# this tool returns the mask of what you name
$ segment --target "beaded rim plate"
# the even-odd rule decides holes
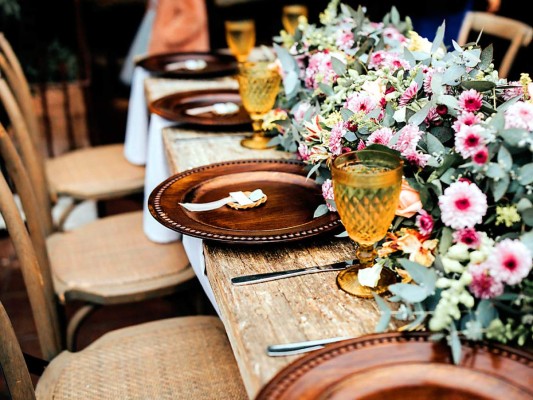
[[[460,365],[453,365],[449,347],[442,341],[436,342],[430,341],[430,333],[421,332],[409,333],[392,333],[369,335],[332,344],[298,359],[280,371],[260,392],[256,400],[281,400],[296,399],[317,400],[328,399],[332,400],[363,399],[367,400],[388,399],[394,400],[419,398],[471,400],[512,398],[516,400],[533,399],[533,390],[530,385],[533,362],[533,354],[501,345],[482,342],[463,342],[462,347],[462,360]]]
[[[228,55],[205,52],[185,52],[181,53],[170,53],[158,54],[141,58],[136,64],[151,72],[161,76],[173,78],[196,79],[201,79],[211,77],[217,77],[233,75],[237,72],[237,61],[232,55]],[[178,69],[174,70],[167,70],[166,66],[172,63],[189,61],[187,60],[203,60],[206,64],[205,68],[197,70]]]
[[[329,213],[317,218],[312,217],[319,204],[324,202],[320,187],[311,179],[307,179],[307,173],[302,162],[294,160],[264,160],[242,160],[218,163],[196,168],[176,175],[163,182],[151,193],[148,204],[151,214],[164,226],[187,235],[211,240],[235,243],[254,244],[295,241],[338,230],[342,227],[338,213]],[[204,203],[224,198],[232,191],[252,191],[259,188],[269,197],[266,202],[257,207],[244,210],[235,210],[225,206],[210,211],[190,212],[181,207],[178,203]]]

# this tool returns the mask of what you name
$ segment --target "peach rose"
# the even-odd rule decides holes
[[[395,214],[402,217],[409,218],[416,214],[420,210],[422,209],[422,204],[419,193],[411,187],[405,179],[402,179],[402,183],[401,188],[399,204]]]

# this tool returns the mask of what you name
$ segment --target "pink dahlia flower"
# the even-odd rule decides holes
[[[387,127],[383,128],[379,129],[372,133],[367,139],[367,145],[374,144],[388,145],[393,135],[393,130]]]
[[[344,107],[355,113],[362,111],[366,114],[370,113],[371,111],[375,109],[378,104],[375,99],[365,94],[361,93],[356,93],[350,97],[345,101]]]
[[[478,249],[481,244],[481,236],[479,232],[472,228],[466,228],[453,232],[453,241],[457,243],[462,243],[473,249]]]
[[[477,125],[473,126],[464,125],[456,135],[455,138],[455,149],[464,159],[468,158],[472,156],[480,150],[485,144],[485,140],[482,134],[483,128]]]
[[[505,113],[505,128],[518,128],[525,129],[529,131],[533,131],[533,104],[524,102],[517,102],[508,108]]]
[[[460,95],[459,99],[459,105],[461,109],[467,111],[472,112],[476,112],[481,108],[482,102],[482,95],[474,89],[469,90],[465,91]]]
[[[333,155],[340,155],[342,151],[342,147],[341,143],[342,139],[346,133],[346,129],[344,127],[344,122],[339,122],[332,128],[328,144],[329,149]]]
[[[470,228],[482,222],[482,217],[487,213],[487,200],[486,196],[476,185],[465,182],[455,182],[446,189],[443,195],[439,196],[439,205],[441,212],[441,219],[445,225],[455,229]]]
[[[298,154],[302,161],[308,161],[310,156],[310,152],[308,147],[306,144],[302,143],[300,143],[298,149]]]
[[[431,215],[426,211],[422,209],[417,213],[420,214],[416,217],[415,224],[418,228],[420,233],[425,236],[429,236],[431,234],[434,227],[434,221]]]
[[[505,283],[512,285],[520,283],[529,273],[532,267],[532,254],[524,244],[520,240],[505,239],[495,245],[493,254],[490,258],[491,273],[498,279]]]
[[[472,156],[472,161],[476,164],[481,166],[486,164],[489,158],[489,154],[488,149],[486,146],[481,146]]]
[[[464,125],[470,126],[478,124],[482,121],[480,114],[475,114],[471,112],[464,112],[460,114],[460,115],[457,119],[453,124],[453,128],[456,133],[459,132]]]
[[[396,151],[397,150],[405,156],[412,153],[416,152],[416,147],[423,133],[418,127],[410,124],[407,124],[398,132],[399,134],[398,140],[393,147]]]
[[[488,299],[496,297],[503,293],[504,287],[503,283],[492,276],[490,270],[484,262],[483,264],[471,264],[469,267],[469,271],[472,276],[472,281],[469,286],[470,290],[474,295],[475,297],[483,299]]]
[[[332,181],[328,178],[322,185],[322,194],[325,200],[333,200],[334,198],[334,193],[332,185]],[[337,211],[329,202],[325,202],[329,210],[334,212]]]
[[[401,96],[398,103],[400,107],[405,106],[410,102],[415,99],[419,88],[417,83],[413,81],[410,85]]]

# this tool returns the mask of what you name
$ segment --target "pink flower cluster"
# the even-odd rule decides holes
[[[462,93],[459,100],[460,104],[464,111],[459,115],[453,126],[455,133],[455,150],[465,159],[471,158],[474,163],[478,165],[484,165],[489,160],[489,154],[484,133],[484,128],[478,125],[482,120],[482,114],[475,114],[481,106],[481,94],[472,89]]]
[[[473,264],[469,266],[469,271],[472,276],[472,281],[470,285],[470,289],[475,296],[479,298],[486,299],[495,297],[503,293],[504,284],[511,285],[516,285],[526,278],[531,270],[532,266],[532,254],[524,244],[518,240],[504,239],[495,246],[486,261],[480,264]]]
[[[322,185],[322,194],[325,200],[333,200],[334,198],[334,194],[332,185],[332,181],[328,178]],[[335,212],[337,211],[336,208],[326,201],[327,206],[330,211]]]
[[[516,102],[507,109],[505,113],[505,129],[514,128],[525,129],[529,131],[533,131],[533,104],[525,102]]]
[[[396,71],[401,68],[408,70],[410,69],[410,65],[400,54],[390,51],[380,50],[373,53],[370,57],[369,68],[374,69],[389,68],[391,73]]]
[[[305,85],[307,88],[316,89],[319,83],[323,83],[329,86],[337,80],[338,76],[332,68],[331,54],[327,50],[322,52],[318,52],[312,55],[309,59],[309,63],[305,71]]]

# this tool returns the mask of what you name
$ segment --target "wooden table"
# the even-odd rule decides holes
[[[239,275],[321,265],[354,258],[354,247],[348,240],[322,236],[313,240],[283,245],[247,245],[234,246],[218,242],[204,242],[204,252],[207,275],[217,302],[249,396],[253,398],[264,385],[281,369],[298,357],[270,357],[266,355],[266,346],[274,344],[341,336],[355,337],[373,332],[380,315],[375,301],[355,298],[339,290],[336,285],[336,272],[329,272],[245,286],[231,286],[230,278]],[[290,157],[287,153],[272,150],[254,151],[242,148],[239,144],[242,134],[201,133],[175,128],[168,128],[162,131],[172,170],[177,173],[196,166],[232,159]]]

